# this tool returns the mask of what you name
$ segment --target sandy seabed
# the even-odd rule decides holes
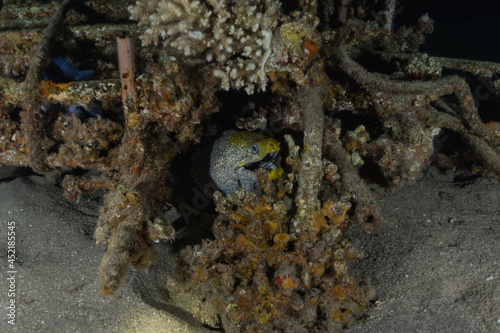
[[[365,258],[351,265],[352,274],[370,278],[377,291],[375,298],[368,307],[363,317],[345,331],[350,333],[375,332],[394,333],[411,332],[432,333],[479,333],[500,332],[500,181],[496,179],[458,179],[452,175],[444,176],[434,170],[424,183],[393,190],[373,187],[380,201],[383,218],[381,229],[373,234],[363,233],[354,225],[348,233],[352,243],[365,251]],[[43,177],[26,173],[19,169],[5,168],[0,173],[0,303],[2,307],[0,332],[214,332],[199,324],[186,313],[153,301],[162,296],[146,297],[140,290],[148,289],[150,295],[161,289],[162,279],[148,278],[151,273],[150,269],[129,274],[128,282],[116,297],[104,298],[97,293],[98,266],[106,249],[95,245],[93,234],[102,200],[99,195],[86,196],[77,204],[66,201],[61,188],[52,184]],[[16,274],[10,274],[8,258],[8,225],[15,225]],[[15,326],[8,324],[9,301],[15,299]],[[168,244],[159,244],[162,262],[168,261]],[[7,278],[15,275],[15,298],[8,296],[12,280]]]

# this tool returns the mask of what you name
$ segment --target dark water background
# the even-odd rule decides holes
[[[421,51],[426,52],[430,55],[500,62],[500,1],[496,0],[466,0],[453,1],[447,0],[400,0],[398,7],[398,14],[396,18],[396,25],[414,25],[420,16],[426,13],[435,21],[435,29],[433,34],[428,37],[425,44],[421,47]]]

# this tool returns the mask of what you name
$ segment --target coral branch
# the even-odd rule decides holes
[[[98,101],[102,109],[114,111],[116,108],[116,104],[120,103],[120,85],[117,79],[110,79],[106,80],[97,80],[78,82],[72,82],[62,89],[48,81],[43,81],[40,85],[43,94],[47,102],[68,104],[69,105],[81,105],[89,109],[91,108],[94,101]]]
[[[112,236],[108,241],[108,248],[106,253],[101,262],[99,270],[99,291],[104,296],[109,296],[115,294],[125,279],[130,265],[134,265],[138,270],[149,266],[157,261],[157,255],[152,245],[147,243],[140,233],[143,228],[140,222],[129,218],[126,222],[122,222],[113,232]]]
[[[476,136],[470,134],[466,134],[465,137],[467,143],[471,148],[473,152],[477,154],[477,156],[481,159],[484,164],[485,168],[492,171],[500,178],[500,154],[490,147],[487,143]]]
[[[500,145],[500,137],[494,133],[492,129],[487,127],[481,120],[471,92],[469,86],[465,80],[457,76],[451,76],[429,81],[394,81],[379,73],[371,73],[349,57],[349,53],[344,50],[337,50],[336,54],[337,64],[353,79],[375,96],[387,96],[373,104],[381,118],[388,119],[390,114],[392,119],[406,119],[406,124],[418,121],[415,115],[424,116],[429,120],[426,126],[429,129],[441,127],[443,123],[450,123],[449,116],[453,115],[464,126],[460,126],[454,121],[452,127],[471,144],[471,148],[482,158],[485,165],[493,171],[499,169],[495,166],[495,162],[493,147]],[[459,103],[456,107],[443,107],[439,98],[445,95],[455,95]],[[409,132],[408,137],[422,136],[425,131],[417,128],[415,124],[411,127],[401,124]],[[429,103],[435,102],[448,112],[446,113],[440,112]],[[471,139],[470,135],[474,135],[485,143],[480,145],[476,139]],[[422,143],[429,142],[430,137],[422,139]],[[416,169],[409,164],[408,168]],[[485,149],[478,149],[479,145]],[[393,115],[399,114],[398,118]]]
[[[45,30],[33,56],[30,62],[30,67],[26,75],[24,85],[24,89],[25,98],[23,110],[21,114],[22,122],[22,130],[25,137],[25,141],[29,148],[30,160],[30,165],[36,172],[45,173],[50,170],[45,161],[45,156],[46,152],[43,146],[44,131],[41,120],[42,118],[41,112],[40,97],[38,86],[41,79],[42,72],[49,54],[49,47],[61,25],[66,14],[73,4],[73,0],[65,0],[60,6],[59,10],[53,17],[50,23]]]
[[[466,59],[449,58],[441,57],[437,57],[433,56],[432,58],[439,62],[443,68],[452,69],[469,72],[472,74],[477,75],[482,77],[486,77],[490,78],[495,74],[500,72],[500,63],[496,63],[485,61],[481,61]]]
[[[307,86],[303,88],[299,88],[298,97],[302,109],[304,133],[304,146],[299,174],[298,190],[295,200],[297,207],[297,212],[294,224],[294,232],[299,233],[308,229],[310,225],[310,215],[318,208],[318,195],[320,187],[322,174],[322,153],[321,149],[323,142],[323,105],[321,99],[323,88]]]
[[[52,18],[50,23],[44,31],[41,41],[37,45],[35,53],[32,57],[30,63],[30,68],[27,73],[25,80],[25,88],[27,96],[31,96],[34,91],[35,91],[38,84],[41,79],[41,75],[47,58],[49,53],[49,46],[54,39],[56,34],[61,27],[66,14],[73,4],[74,0],[64,0],[61,4],[56,14]]]
[[[404,94],[421,95],[432,95],[432,92],[436,89],[440,89],[440,92],[443,92],[443,86],[448,86],[453,85],[456,81],[450,81],[455,77],[446,77],[440,80],[432,81],[402,81],[400,82],[388,79],[384,74],[370,72],[363,67],[349,56],[349,52],[344,48],[340,48],[335,51],[334,56],[338,65],[347,74],[366,89],[375,93],[391,92],[391,94],[400,95]]]
[[[145,141],[146,133],[144,128],[138,128],[128,127],[122,141],[118,162],[119,175],[118,186],[107,193],[104,209],[99,219],[95,235],[97,243],[109,245],[107,251],[100,265],[99,288],[102,295],[106,296],[114,294],[126,278],[129,265],[133,265],[137,270],[147,267],[155,262],[157,257],[152,243],[158,239],[152,239],[156,233],[148,229],[152,228],[151,220],[158,216],[169,195],[169,191],[166,187],[167,163],[163,154],[153,155],[149,149],[166,154],[169,150],[174,150],[173,155],[178,151],[178,147],[171,145],[167,138],[158,138],[149,148]],[[173,230],[161,236],[165,238],[173,237]],[[129,117],[137,116],[136,111],[130,110]]]
[[[450,130],[462,136],[465,140],[465,141],[476,155],[483,161],[485,167],[493,172],[500,177],[500,155],[496,152],[494,148],[486,143],[487,142],[470,133],[469,129],[457,118],[446,114],[440,115],[439,126]],[[451,114],[454,112],[447,104],[440,100],[436,100],[436,105]],[[494,135],[489,139],[495,139]]]
[[[326,158],[335,162],[342,177],[342,181],[343,191],[347,193],[353,193],[354,212],[353,217],[353,221],[361,227],[365,231],[372,232],[376,230],[380,224],[381,220],[378,204],[364,181],[359,176],[357,171],[350,161],[349,155],[344,148],[338,136],[334,132],[334,122],[328,118],[324,121],[326,122],[324,138],[324,152]]]
[[[385,0],[385,5],[386,9],[383,13],[385,20],[384,24],[383,29],[390,33],[393,31],[395,15],[397,5],[398,1],[396,0]]]

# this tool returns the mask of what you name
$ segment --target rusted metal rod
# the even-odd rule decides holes
[[[127,101],[129,97],[134,104],[137,100],[137,96],[135,86],[134,64],[135,62],[135,42],[133,38],[129,36],[126,37],[117,37],[117,42],[118,58],[120,77],[121,81],[122,95],[122,99],[124,107],[125,114],[126,116],[128,112]]]

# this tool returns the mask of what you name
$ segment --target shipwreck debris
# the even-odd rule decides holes
[[[225,195],[217,191],[214,196],[213,235],[176,253],[177,272],[165,287],[195,293],[216,312],[208,324],[216,326],[218,316],[225,330],[337,331],[360,315],[373,295],[373,286],[349,275],[347,261],[362,258],[362,252],[352,246],[343,234],[350,224],[357,224],[364,230],[374,233],[381,221],[377,202],[366,181],[381,183],[388,187],[403,186],[420,180],[431,161],[443,167],[459,167],[492,176],[500,176],[500,126],[497,117],[485,123],[478,110],[479,100],[462,73],[489,81],[492,98],[498,99],[500,64],[436,57],[418,52],[418,47],[433,30],[432,20],[425,14],[414,27],[394,28],[395,0],[385,0],[386,10],[375,12],[375,2],[304,1],[291,9],[278,1],[202,1],[190,3],[176,0],[78,1],[67,0],[43,5],[31,1],[34,12],[13,2],[4,3],[0,50],[0,164],[27,166],[44,175],[56,170],[93,169],[92,175],[66,174],[62,183],[67,199],[76,201],[84,194],[101,188],[106,196],[95,233],[96,242],[108,247],[99,269],[99,290],[102,295],[114,295],[125,280],[131,265],[139,270],[156,262],[155,243],[176,236],[171,222],[163,217],[164,206],[173,206],[171,162],[190,147],[222,132],[222,128],[210,117],[221,109],[220,90],[241,89],[258,100],[254,115],[239,117],[238,127],[255,130],[267,128],[284,147],[283,177],[269,177],[265,170],[256,171],[262,195],[241,190]],[[42,73],[52,59],[67,53],[94,69],[92,80],[64,82],[42,81]],[[101,106],[103,116],[79,118],[76,105],[88,111],[96,101]],[[58,104],[75,107],[73,111],[44,115],[44,105]],[[449,133],[446,149],[436,149],[434,142]],[[61,54],[53,54],[51,45],[60,45]],[[195,164],[208,167],[209,161],[199,160]],[[474,164],[470,164],[464,156],[475,156]],[[162,17],[159,9],[173,9]],[[376,60],[377,69],[365,59]],[[30,19],[23,23],[22,11]]]

